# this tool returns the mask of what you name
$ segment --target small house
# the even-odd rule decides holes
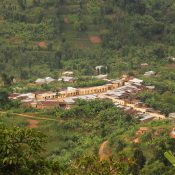
[[[73,83],[75,80],[75,78],[73,77],[66,76],[63,76],[57,80],[60,81],[69,83]]]
[[[56,80],[50,77],[46,77],[45,80],[46,83],[48,84],[55,81]]]
[[[169,59],[174,62],[175,62],[175,57]]]
[[[144,75],[144,76],[148,77],[155,76],[157,74],[153,71],[147,71],[149,72],[145,72]]]
[[[140,66],[142,67],[146,67],[150,65],[147,63],[141,63]]]
[[[142,84],[143,82],[143,80],[136,78],[134,78],[128,81],[131,83],[134,84]]]
[[[73,76],[74,74],[74,72],[72,71],[66,71],[62,73],[62,76]]]
[[[58,107],[60,107],[60,102],[55,100],[49,100],[45,101],[41,101],[37,102],[36,107],[38,109],[50,109]]]
[[[45,79],[38,78],[35,82],[36,84],[41,85],[46,83],[45,80]]]
[[[47,77],[45,78],[41,79],[43,78],[39,78],[34,82],[39,85],[45,84],[48,84],[56,80],[50,77]]]
[[[170,113],[169,116],[169,118],[175,118],[175,113]]]

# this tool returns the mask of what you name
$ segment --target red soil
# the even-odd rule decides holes
[[[92,36],[91,35],[90,40],[93,44],[100,44],[102,41],[100,37],[98,36]]]
[[[33,129],[33,128],[37,128],[39,123],[39,121],[37,120],[33,120],[29,119],[28,121],[29,123],[28,128]]]
[[[107,160],[111,159],[110,158],[110,152],[109,143],[110,142],[106,141],[102,143],[99,150],[100,161]]]
[[[64,17],[64,22],[65,24],[69,24],[70,22],[68,18],[66,17]]]
[[[46,48],[46,44],[43,40],[42,42],[37,43],[38,46],[42,48]]]

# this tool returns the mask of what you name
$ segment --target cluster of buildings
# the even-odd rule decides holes
[[[67,72],[63,72],[61,77],[57,79],[51,78],[53,77],[38,78],[34,83],[38,85],[47,84],[51,83],[55,81],[57,81],[67,82],[71,83],[75,81],[74,75],[73,77],[74,73],[71,71],[65,71]]]
[[[156,72],[151,70],[150,71],[146,71],[144,74],[145,77],[151,77],[156,75]],[[140,66],[142,68],[146,68],[150,65],[147,63],[141,63]]]
[[[26,106],[34,107],[37,108],[41,109],[58,107],[62,107],[66,109],[70,108],[71,106],[75,104],[76,99],[93,99],[102,98],[98,95],[103,93],[117,88],[123,85],[124,81],[123,80],[119,80],[117,81],[113,81],[108,84],[107,84],[100,86],[91,87],[81,88],[77,88],[67,87],[67,89],[58,92],[46,91],[40,91],[29,93],[22,94],[16,93],[11,94],[9,97],[9,99],[14,100],[18,99],[19,100]]]
[[[155,87],[153,86],[144,86],[143,84],[143,80],[137,79],[138,78],[134,78],[124,83],[124,85],[120,87],[107,92],[102,94],[103,96],[104,97],[112,100],[115,105],[120,108],[129,113],[134,114],[134,116],[140,120],[140,122],[146,122],[155,119],[163,119],[166,117],[159,112],[161,111],[157,111],[152,108],[147,107],[146,105],[137,98],[137,94],[141,91],[146,90],[151,91],[149,90],[154,90]]]
[[[56,92],[48,91],[41,91],[31,93],[21,94],[15,93],[10,95],[9,98],[13,100],[18,99],[26,106],[41,109],[48,109],[57,107],[61,107],[65,109],[69,109],[75,104],[77,99],[91,100],[96,99],[109,99],[118,107],[131,114],[135,114],[133,115],[141,121],[139,122],[144,122],[149,121],[155,119],[162,119],[166,117],[160,113],[160,112],[148,107],[140,101],[138,100],[137,95],[140,91],[145,90],[153,90],[155,86],[144,86],[143,82],[144,81],[136,78],[129,78],[128,76],[124,75],[121,79],[117,80],[108,80],[108,84],[100,86],[81,88],[75,88],[69,87],[61,91]]]

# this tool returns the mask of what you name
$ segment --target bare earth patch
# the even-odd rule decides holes
[[[100,161],[107,160],[111,159],[110,158],[110,152],[109,143],[110,142],[106,141],[102,143],[100,147],[99,152]]]
[[[68,18],[66,17],[64,17],[64,23],[66,24],[70,24],[70,22]]]
[[[32,129],[37,128],[38,128],[39,121],[38,120],[34,120],[30,119],[28,121],[29,123],[28,128]]]
[[[102,41],[100,37],[101,36],[91,36],[90,39],[91,43],[96,44],[100,44]]]
[[[46,48],[46,42],[42,41],[43,42],[38,42],[37,45],[41,48]]]

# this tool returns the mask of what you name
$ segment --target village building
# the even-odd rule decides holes
[[[76,102],[75,99],[71,98],[64,98],[65,108],[65,109],[69,109],[74,106]]]
[[[45,79],[38,78],[35,82],[36,84],[40,85],[45,84]]]
[[[45,79],[47,85],[48,84],[55,81],[56,80],[50,77],[46,77]]]
[[[35,94],[33,93],[26,93],[24,94],[14,93],[10,95],[9,96],[8,98],[12,100],[21,100],[30,99],[34,99],[35,98]]]
[[[136,96],[138,92],[144,89],[155,89],[150,86],[143,86],[143,80],[135,78],[130,78],[126,75],[127,76],[122,76],[122,78],[118,80],[113,80],[107,81],[110,83],[100,86],[80,88],[67,87],[67,89],[58,92],[46,91],[38,91],[34,93],[30,93],[22,94],[15,93],[10,95],[8,99],[19,99],[25,106],[32,107],[42,109],[47,109],[55,107],[61,107],[65,109],[69,109],[69,108],[73,107],[77,99],[89,100],[98,99],[108,99],[112,101],[114,105],[130,114],[134,114],[138,120],[142,123],[150,121],[154,119],[163,119],[166,117],[159,112],[161,111],[156,111],[152,108],[148,108],[145,104],[137,99]],[[53,80],[49,78],[51,77],[46,77],[47,80]],[[72,76],[67,78],[73,78]]]
[[[156,74],[156,72],[152,71],[147,71],[149,72],[145,72],[144,75],[144,76],[149,77],[157,75]]]
[[[73,76],[74,74],[74,72],[72,71],[66,71],[62,73],[62,76]]]
[[[171,58],[168,58],[172,61],[175,62],[175,57]]]
[[[153,120],[154,118],[154,117],[148,114],[144,114],[144,116],[143,114],[139,120],[141,123],[149,122]]]
[[[134,78],[128,81],[132,84],[137,84],[141,85],[143,82],[143,80],[136,78]]]
[[[47,77],[45,78],[41,79],[43,78],[38,78],[35,82],[35,84],[41,85],[44,84],[48,84],[56,80],[50,77]]]
[[[79,95],[78,89],[76,88],[68,87],[67,90],[62,91],[58,92],[58,98],[63,98],[75,96]]]
[[[155,86],[146,86],[147,90],[153,91],[154,89],[155,91]]]
[[[35,95],[35,99],[38,100],[44,100],[53,99],[57,98],[57,93],[56,92],[48,91],[39,91],[34,93]]]
[[[75,78],[70,76],[63,76],[57,80],[60,81],[67,83],[73,83],[75,80]]]
[[[169,118],[175,118],[175,113],[170,113],[169,116]]]
[[[141,63],[140,66],[142,67],[146,67],[150,65],[147,63]]]
[[[36,104],[36,108],[39,109],[50,109],[60,107],[60,102],[56,100],[49,100],[45,101],[39,101],[35,103]],[[34,103],[32,104],[34,105]]]
[[[115,89],[115,88],[119,87],[119,84],[107,84],[105,85],[92,87],[82,88],[68,88],[67,90],[59,92],[58,95],[58,97],[64,98],[74,96],[86,95],[93,94],[103,93],[108,91],[109,90]]]
[[[20,94],[21,93],[13,93],[11,94],[10,94],[8,98],[11,100],[16,100]]]
[[[147,112],[148,114],[152,116],[157,120],[165,119],[167,117],[159,112],[161,111],[154,111],[152,112]]]

